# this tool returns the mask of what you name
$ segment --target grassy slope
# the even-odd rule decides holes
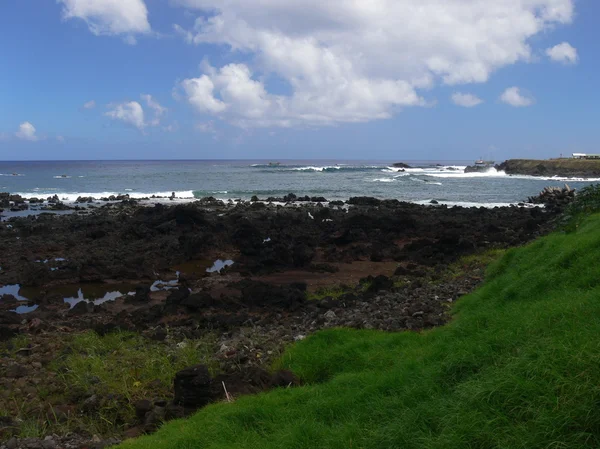
[[[455,319],[447,326],[423,333],[387,333],[372,331],[332,330],[321,332],[291,347],[281,362],[311,384],[301,388],[280,390],[254,397],[241,398],[232,404],[218,404],[205,408],[188,420],[170,422],[154,435],[125,442],[122,448],[404,448],[600,448],[600,214],[585,220],[574,233],[550,235],[524,248],[511,250],[488,270],[486,285],[454,306]]]

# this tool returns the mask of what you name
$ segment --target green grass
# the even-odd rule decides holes
[[[66,350],[64,355],[53,362],[51,369],[57,373],[62,384],[60,398],[50,392],[42,382],[38,387],[39,399],[46,402],[48,411],[41,414],[32,425],[52,431],[76,431],[81,428],[90,433],[105,435],[113,435],[132,423],[135,415],[133,404],[138,399],[171,398],[173,379],[176,372],[186,367],[201,363],[206,364],[215,372],[218,368],[214,358],[214,336],[209,335],[199,340],[186,340],[177,345],[154,342],[140,335],[128,332],[112,333],[102,336],[90,331],[68,337],[63,343]],[[98,398],[98,405],[85,412],[70,415],[66,421],[57,420],[52,405],[65,403],[80,404],[93,395]],[[21,415],[25,418],[31,418],[32,412],[25,409]],[[33,433],[34,427],[26,433]]]
[[[461,257],[460,259],[449,266],[444,274],[443,279],[444,282],[449,279],[455,279],[463,276],[467,274],[472,274],[482,270],[498,260],[506,253],[506,249],[494,249],[487,249],[481,252]]]
[[[101,394],[121,395],[131,402],[146,397],[156,389],[155,385],[161,384],[170,387],[176,372],[186,367],[201,363],[214,366],[213,355],[214,351],[212,339],[193,341],[185,341],[173,347],[152,342],[138,334],[126,332],[111,333],[102,337],[91,331],[75,336],[70,345],[70,353],[62,362],[65,382],[75,389],[89,390],[92,385]]]
[[[292,370],[309,384],[301,388],[282,389],[261,395],[241,398],[232,404],[218,404],[207,407],[189,419],[168,423],[156,434],[122,443],[122,449],[271,448],[400,448],[404,449],[493,448],[553,449],[600,448],[600,246],[600,214],[587,219],[572,233],[556,233],[524,247],[510,250],[487,270],[485,285],[453,306],[454,319],[446,326],[421,333],[386,333],[377,331],[336,329],[319,332],[287,350],[279,364]]]

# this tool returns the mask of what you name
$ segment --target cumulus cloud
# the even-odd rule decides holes
[[[147,115],[142,105],[138,101],[133,101],[109,105],[110,110],[104,114],[113,119],[121,121],[126,124],[134,127],[142,131],[149,126],[156,126],[160,125],[161,120],[168,109],[160,105],[150,94],[142,94],[141,98],[152,112],[152,118],[147,121],[146,117]],[[175,128],[171,126],[164,128],[167,131],[173,131]]]
[[[16,137],[22,140],[32,141],[36,141],[39,139],[36,135],[36,129],[31,123],[26,121],[26,122],[21,123],[18,130],[15,134]]]
[[[514,107],[525,107],[533,105],[535,103],[535,99],[531,95],[527,93],[523,93],[520,88],[516,87],[510,87],[505,90],[499,99],[503,102]]]
[[[96,107],[96,103],[95,100],[92,100],[85,103],[84,102],[83,108],[86,109],[92,109]]]
[[[180,85],[188,100],[198,111],[246,126],[292,126],[298,124],[313,125],[365,121],[390,117],[402,107],[426,105],[421,92],[439,84],[453,85],[486,82],[494,71],[520,61],[530,61],[533,53],[529,39],[555,26],[572,22],[574,0],[498,0],[491,2],[476,0],[379,0],[368,2],[340,0],[262,0],[259,6],[246,0],[176,0],[183,6],[197,9],[202,13],[191,30],[175,25],[175,30],[190,43],[228,45],[243,61],[216,68],[206,67],[198,77],[185,79]],[[275,93],[269,87],[275,84],[284,88]]]
[[[578,56],[577,49],[573,47],[567,42],[564,42],[546,50],[546,54],[549,56],[552,61],[558,62],[564,64],[576,64],[578,61]]]
[[[79,18],[85,21],[90,31],[96,35],[125,35],[126,42],[129,38],[129,43],[135,43],[134,34],[148,33],[151,29],[148,19],[148,10],[143,0],[58,0],[63,6],[62,14],[65,19]]]
[[[162,106],[156,101],[152,97],[150,94],[146,94],[141,95],[142,100],[146,102],[147,106],[153,111],[154,116],[149,125],[155,126],[159,125],[162,117],[166,112],[168,110]]]
[[[452,95],[451,99],[454,103],[459,106],[470,108],[477,106],[484,101],[472,94],[466,94],[457,92]]]
[[[119,120],[126,124],[134,127],[142,131],[143,131],[146,126],[143,107],[139,103],[135,101],[123,103],[110,106],[111,108],[105,115],[115,120]]]

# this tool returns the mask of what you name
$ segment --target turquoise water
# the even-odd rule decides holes
[[[473,205],[497,205],[518,202],[538,193],[547,185],[561,186],[567,181],[571,187],[578,188],[598,180],[554,178],[536,178],[525,176],[511,176],[492,170],[487,173],[465,174],[462,169],[472,161],[403,161],[414,167],[403,172],[391,167],[392,161],[344,161],[340,160],[296,161],[280,161],[280,166],[269,166],[269,161],[246,161],[86,161],[0,162],[0,190],[20,194],[27,197],[37,196],[43,198],[56,194],[62,199],[71,201],[80,196],[100,197],[128,193],[131,197],[170,196],[173,191],[177,197],[190,199],[211,196],[222,199],[248,199],[254,195],[264,198],[271,196],[282,196],[291,192],[298,195],[321,196],[331,200],[348,198],[354,196],[368,196],[417,202],[427,202],[433,199],[450,204]]]

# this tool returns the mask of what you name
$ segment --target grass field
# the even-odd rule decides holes
[[[278,364],[295,372],[308,384],[301,388],[283,389],[205,408],[191,418],[168,423],[156,434],[124,442],[120,447],[128,449],[265,448],[400,448],[404,449],[493,448],[600,448],[600,214],[579,222],[569,233],[558,232],[522,248],[511,249],[487,270],[485,285],[453,306],[454,319],[449,325],[422,333],[391,333],[337,329],[320,332],[290,347]]]

